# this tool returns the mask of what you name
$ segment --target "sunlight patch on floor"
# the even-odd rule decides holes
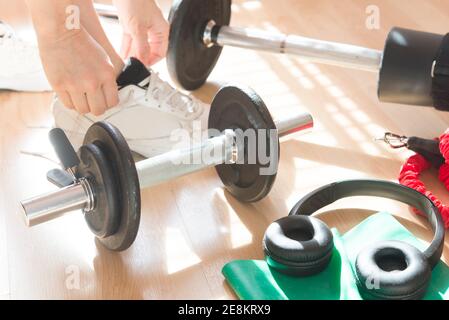
[[[252,234],[241,220],[233,208],[229,203],[225,196],[223,189],[217,189],[216,192],[217,196],[222,200],[223,205],[225,205],[228,213],[228,228],[223,229],[221,230],[226,231],[229,233],[231,244],[233,249],[235,249],[251,244],[253,240]]]
[[[246,1],[241,4],[241,7],[245,10],[249,11],[253,11],[261,9],[262,5],[261,1],[257,0],[249,0],[251,1]]]
[[[48,234],[49,239],[61,239],[59,244],[61,247],[61,251],[64,247],[64,252],[69,253],[71,257],[77,257],[77,260],[84,261],[85,265],[88,266],[90,270],[94,271],[94,260],[98,253],[95,242],[95,238],[86,223],[81,211],[76,211],[68,214],[57,221],[51,222],[45,225],[46,231],[46,235]]]
[[[349,98],[341,88],[337,86],[326,76],[322,74],[318,66],[306,61],[302,61],[301,63],[306,71],[311,74],[318,83],[322,84],[323,87],[338,105],[334,105],[330,103],[326,104],[325,108],[332,114],[333,119],[338,126],[341,127],[348,136],[357,143],[358,147],[366,154],[376,156],[382,155],[383,149],[375,142],[375,138],[384,130],[378,126],[373,124],[371,119],[365,111],[361,110],[357,104],[353,100]]]
[[[315,88],[315,86],[311,80],[305,75],[303,71],[300,70],[292,61],[288,56],[282,55],[283,56],[279,56],[279,62],[287,69],[292,76],[298,79],[299,83],[303,88],[307,90],[311,90]]]
[[[166,257],[167,273],[172,274],[183,270],[188,268],[201,262],[201,260],[187,243],[187,241],[183,234],[180,230],[176,228],[168,227],[165,233],[165,249]]]

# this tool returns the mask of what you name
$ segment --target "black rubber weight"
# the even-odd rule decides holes
[[[383,102],[423,106],[433,106],[434,102],[432,96],[432,79],[431,72],[433,62],[437,56],[438,50],[444,37],[441,35],[399,28],[393,28],[387,38],[383,56],[381,68],[379,73],[378,94],[379,100]]]
[[[223,48],[217,46],[207,48],[203,41],[203,34],[208,21],[213,20],[220,26],[229,25],[231,16],[231,0],[175,0],[169,16],[170,25],[169,46],[167,57],[167,64],[169,72],[173,80],[186,90],[193,90],[197,89],[203,85],[214,68]]]
[[[421,299],[425,293],[431,278],[431,269],[424,255],[416,248],[406,243],[398,241],[383,241],[385,242],[376,243],[362,249],[357,257],[355,266],[359,291],[364,299],[401,300],[414,300]]]
[[[276,127],[270,114],[263,101],[252,89],[233,86],[226,86],[219,90],[212,103],[209,118],[209,129],[213,129],[222,132],[227,129],[240,129],[244,132],[248,129],[255,129],[257,140],[255,149],[251,148],[258,154],[259,139],[262,137],[266,140],[260,142],[266,146],[267,155],[271,153],[272,144],[270,130],[276,130]],[[258,155],[254,164],[248,164],[247,159],[247,153],[250,148],[245,144],[245,164],[224,164],[216,166],[216,170],[223,183],[229,192],[239,200],[243,202],[255,202],[260,200],[266,196],[270,191],[275,181],[280,152],[279,145],[279,141],[276,141],[277,145],[277,158],[275,162],[271,161],[266,164],[261,164]],[[275,173],[271,175],[261,174],[261,169],[265,169],[271,166]],[[260,129],[265,130],[265,135],[258,135]]]
[[[85,137],[84,144],[87,145],[92,143],[99,147],[107,159],[114,173],[115,182],[118,188],[117,198],[119,207],[120,219],[116,232],[112,235],[104,238],[99,238],[100,242],[110,250],[119,251],[127,250],[135,240],[139,228],[141,203],[139,182],[137,172],[131,152],[124,138],[117,128],[106,122],[97,122],[87,132]]]
[[[273,267],[284,273],[300,275],[313,275],[323,270],[328,264],[332,256],[333,244],[333,236],[329,228],[324,222],[312,217],[297,215],[282,218],[276,221],[269,226],[265,234],[263,241],[263,245],[268,263]],[[276,263],[270,264],[273,259]],[[282,267],[278,268],[279,263]]]
[[[94,144],[89,144],[81,147],[79,151],[80,164],[77,168],[77,176],[86,177],[92,185],[95,192],[95,206],[93,211],[85,214],[85,218],[88,225],[91,230],[97,237],[102,238],[107,237],[113,234],[117,231],[120,220],[120,210],[118,202],[118,187],[115,180],[114,173],[106,157],[100,148]]]

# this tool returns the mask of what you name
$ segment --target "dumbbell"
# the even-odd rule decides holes
[[[169,16],[171,26],[167,59],[168,69],[173,80],[186,90],[194,90],[203,85],[215,66],[224,46],[231,46],[300,56],[314,62],[374,72],[379,72],[378,93],[380,101],[385,102],[425,106],[433,106],[439,109],[449,110],[449,102],[445,101],[449,93],[449,83],[444,80],[449,73],[445,71],[445,60],[449,60],[449,53],[444,51],[441,60],[441,74],[443,78],[442,93],[444,101],[437,97],[441,88],[435,88],[434,79],[436,61],[443,44],[443,36],[435,34],[397,28],[393,28],[388,36],[384,51],[375,50],[351,45],[319,40],[293,35],[287,35],[251,29],[233,27],[229,26],[231,15],[231,0],[175,0]]]
[[[135,163],[131,152],[124,138],[117,128],[105,122],[94,123],[87,131],[82,146],[76,154],[62,130],[56,128],[50,132],[50,138],[64,170],[56,169],[49,172],[46,177],[59,187],[59,190],[21,202],[24,212],[27,225],[31,227],[57,218],[67,213],[82,209],[89,228],[106,248],[115,251],[125,250],[133,243],[137,234],[140,220],[140,189],[157,185],[170,180],[214,166],[225,187],[234,197],[243,202],[255,202],[265,197],[272,188],[276,176],[279,157],[279,137],[313,127],[313,119],[309,113],[293,113],[275,123],[262,99],[251,89],[234,86],[224,86],[215,96],[211,105],[209,117],[209,138],[198,144],[184,149],[175,150]],[[254,152],[264,152],[268,160],[253,157]],[[184,161],[187,159],[200,159],[200,161]],[[204,154],[210,155],[206,162]]]

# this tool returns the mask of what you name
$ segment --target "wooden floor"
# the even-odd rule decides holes
[[[233,259],[262,259],[261,238],[270,222],[285,215],[301,196],[319,186],[341,179],[369,177],[394,181],[403,160],[410,154],[406,151],[393,151],[372,139],[388,131],[431,138],[438,136],[449,126],[449,115],[427,109],[378,103],[376,95],[377,75],[368,73],[310,64],[300,59],[230,48],[226,48],[209,84],[194,94],[209,102],[220,83],[239,81],[260,93],[275,117],[294,109],[307,110],[315,116],[316,126],[312,133],[305,135],[298,134],[284,140],[278,179],[270,196],[255,205],[240,204],[225,192],[213,169],[186,177],[143,191],[142,222],[136,242],[128,251],[120,254],[110,253],[97,243],[85,224],[81,214],[75,214],[34,229],[27,229],[21,219],[20,200],[53,189],[45,178],[46,170],[55,167],[55,163],[29,154],[49,150],[46,134],[52,122],[49,107],[52,94],[0,93],[0,299],[182,299],[222,299],[235,298],[221,274],[222,265]],[[276,30],[381,49],[390,28],[396,26],[446,33],[449,28],[449,2],[444,0],[411,0],[405,5],[401,0],[319,0],[313,1],[283,0],[245,1],[234,1],[233,24]],[[423,239],[430,239],[427,223],[413,215],[407,207],[391,201],[367,198],[357,198],[339,202],[319,216],[330,225],[344,232],[373,212],[385,210],[397,215],[405,225]],[[10,22],[26,35],[30,34],[26,21],[20,18],[24,11],[21,1],[0,0],[0,18]],[[374,4],[380,8],[381,30],[368,30],[365,25],[366,7]],[[425,175],[426,184],[449,204],[449,196],[436,179],[436,171]],[[168,78],[163,62],[156,67],[163,77]],[[115,32],[112,36],[119,40],[119,33]],[[162,1],[166,9],[169,1]]]

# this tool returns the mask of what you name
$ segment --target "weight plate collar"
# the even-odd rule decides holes
[[[222,51],[222,47],[216,46],[209,47],[204,44],[203,39],[205,30],[208,23],[212,20],[219,26],[229,25],[231,16],[231,0],[176,0],[173,5],[169,17],[170,27],[169,44],[167,59],[167,64],[170,75],[174,81],[187,90],[193,90],[197,89],[203,85],[212,71]]]

